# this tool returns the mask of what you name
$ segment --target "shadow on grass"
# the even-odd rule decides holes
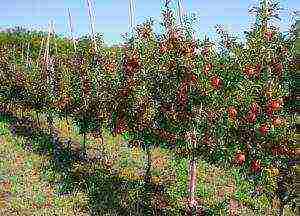
[[[152,203],[153,198],[158,196],[163,198],[163,186],[159,186],[151,183],[150,170],[151,163],[147,164],[147,169],[145,181],[129,180],[116,174],[112,174],[109,170],[104,169],[101,163],[101,158],[96,158],[82,157],[82,149],[73,150],[71,147],[73,143],[72,139],[68,144],[59,141],[53,142],[53,136],[49,133],[39,128],[38,123],[27,117],[21,118],[15,116],[11,113],[1,114],[0,121],[4,122],[10,125],[11,131],[14,137],[19,136],[27,139],[23,147],[25,150],[37,154],[50,157],[49,165],[42,168],[41,173],[50,169],[56,173],[64,177],[57,182],[49,182],[59,187],[58,194],[70,196],[74,195],[78,192],[82,192],[86,194],[88,198],[88,204],[85,206],[79,206],[80,211],[94,215],[169,215],[165,209]],[[80,169],[75,168],[78,164],[84,168]],[[169,205],[165,203],[166,208]]]

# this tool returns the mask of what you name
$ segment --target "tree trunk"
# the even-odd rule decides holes
[[[194,130],[189,136],[189,140],[193,150],[192,153],[193,151],[192,157],[189,162],[189,182],[188,193],[189,195],[188,204],[193,213],[194,212],[195,212],[197,204],[196,200],[195,199],[196,184],[197,180],[197,171],[196,158],[194,152],[195,147],[196,149],[197,139],[195,128]]]
[[[194,208],[196,206],[195,195],[196,184],[197,176],[197,167],[195,158],[194,158],[189,161],[189,186],[188,190],[189,194],[189,199],[188,204],[189,202],[189,207]]]
[[[147,143],[146,145],[147,163],[146,170],[144,178],[145,185],[144,188],[144,196],[141,204],[142,204],[143,215],[151,215],[151,194],[151,157],[150,147]]]
[[[85,157],[86,147],[86,131],[84,131],[83,136],[83,153]]]
[[[54,156],[55,160],[59,161],[58,160],[59,152],[59,147],[58,142],[59,144],[59,139],[58,134],[54,133],[53,134],[53,140],[54,152]]]
[[[149,184],[151,179],[151,172],[150,174],[151,168],[151,153],[149,148],[151,147],[147,146],[146,148],[147,158],[147,166],[145,174],[145,179],[144,179],[146,184]]]
[[[38,126],[40,127],[39,113],[36,109],[36,114]]]
[[[65,113],[65,119],[68,124],[67,111],[67,109],[66,106],[64,111],[65,111],[64,115]]]
[[[86,157],[86,125],[87,127],[86,118],[84,114],[83,119],[83,147],[81,153],[80,153],[82,158],[85,159]]]
[[[68,133],[69,137],[68,137],[66,142],[67,144],[67,148],[69,152],[71,152],[71,148],[70,143],[71,143],[70,132],[70,124],[68,120],[67,110],[65,107],[65,118],[68,128]]]
[[[22,107],[21,109],[21,118],[23,119],[24,118],[23,109]]]
[[[59,139],[58,134],[55,133],[53,124],[53,120],[52,115],[51,117],[48,113],[47,118],[48,125],[52,139],[52,141],[54,152],[54,157],[56,158],[58,154],[58,145]]]

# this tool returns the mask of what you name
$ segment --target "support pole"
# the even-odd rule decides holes
[[[135,7],[134,0],[129,0],[129,32],[132,33],[134,25],[134,19],[135,21],[134,17],[135,17],[134,13],[135,11]]]
[[[75,53],[76,51],[76,42],[74,36],[74,27],[72,18],[70,8],[68,8],[68,12],[69,24],[69,28],[73,44],[74,48]]]
[[[90,23],[91,30],[91,34],[93,41],[94,45],[94,49],[95,53],[97,51],[97,47],[95,35],[95,16],[93,12],[94,11],[92,7],[91,1],[89,0],[87,0],[88,11]]]
[[[196,204],[195,196],[197,177],[197,169],[196,158],[193,152],[192,158],[189,162],[189,186],[188,190],[189,194],[189,198],[188,202],[189,206],[191,209],[195,209],[197,202]],[[196,137],[196,132],[195,127],[193,132],[190,132],[189,139],[191,145],[193,149],[192,153],[196,147],[197,140]]]

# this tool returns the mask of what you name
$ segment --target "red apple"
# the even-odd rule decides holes
[[[257,115],[253,112],[250,112],[247,117],[248,122],[253,123],[257,120],[256,119]]]
[[[211,85],[212,85],[214,89],[219,89],[221,87],[222,81],[221,79],[217,77],[213,77],[212,79],[211,77]]]
[[[245,154],[241,153],[237,153],[235,157],[235,162],[240,165],[243,165],[246,159]]]
[[[210,64],[205,65],[203,71],[205,75],[209,75],[208,74],[211,70],[213,66],[212,63],[208,63]]]
[[[281,75],[283,70],[283,66],[281,62],[278,62],[278,60],[274,59],[273,58],[271,66],[272,72],[277,73],[275,74]]]
[[[273,113],[273,112],[272,108],[268,107],[266,111],[267,115],[270,117],[272,117]]]
[[[264,136],[268,133],[270,129],[269,125],[265,124],[262,124],[259,129],[259,132]]]
[[[228,108],[228,113],[230,118],[232,119],[236,119],[237,113],[237,109],[236,111],[235,107],[232,107],[232,106]]]
[[[283,69],[283,67],[282,63],[280,63],[276,64],[276,66],[274,68],[275,72],[278,72],[276,73],[281,74]]]
[[[121,134],[126,131],[127,127],[126,120],[123,118],[119,119],[117,121],[115,132],[117,134]]]
[[[129,94],[129,90],[127,89],[122,89],[121,91],[120,89],[120,93],[123,97],[127,97]]]
[[[251,171],[254,172],[259,172],[261,169],[261,162],[258,160],[253,160],[251,164]]]
[[[276,156],[280,154],[280,150],[279,147],[272,147],[271,151],[274,156]]]
[[[248,65],[248,66],[245,67],[244,72],[247,76],[251,76],[255,75],[256,71],[256,68],[253,66]]]
[[[197,76],[194,74],[192,74],[191,79],[192,82],[195,83],[197,82]]]
[[[251,105],[250,109],[252,113],[253,111],[254,114],[258,114],[260,112],[260,108],[258,104],[259,103],[253,102]]]
[[[187,97],[188,99],[187,94],[182,93],[184,94],[179,94],[178,97],[178,103],[183,106],[186,106],[187,102]]]
[[[260,73],[262,67],[261,64],[256,64],[258,65],[246,65],[243,71],[245,75],[249,77],[256,76]]]
[[[264,35],[267,40],[267,41],[271,41],[273,36],[273,32],[271,31],[267,31],[267,33],[266,31]]]
[[[282,105],[282,101],[278,100],[273,100],[269,103],[269,107],[273,110],[271,111],[277,111],[281,109]]]
[[[284,122],[284,119],[281,117],[277,116],[272,119],[272,123],[274,126],[275,127],[281,126]]]
[[[167,51],[167,47],[163,42],[160,46],[160,51],[161,53],[165,53]]]

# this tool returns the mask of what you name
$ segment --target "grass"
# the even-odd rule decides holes
[[[188,160],[177,156],[169,150],[157,147],[150,149],[151,161],[150,173],[151,179],[150,185],[145,184],[144,179],[148,165],[146,152],[138,147],[129,147],[127,143],[121,136],[113,137],[106,133],[103,135],[104,145],[100,139],[88,136],[87,145],[88,149],[87,154],[89,158],[100,158],[92,163],[81,160],[73,156],[76,149],[80,151],[82,138],[78,133],[76,127],[70,124],[69,128],[65,120],[55,119],[55,126],[59,132],[61,143],[61,147],[58,157],[54,157],[53,147],[50,141],[51,137],[47,132],[46,121],[40,120],[41,128],[38,133],[27,136],[21,133],[14,137],[10,130],[13,119],[7,120],[2,118],[0,124],[0,215],[116,215],[183,215],[182,210],[186,201],[188,178]],[[257,189],[256,185],[244,177],[236,167],[227,169],[210,164],[204,160],[198,159],[197,164],[197,188],[196,193],[198,202],[206,209],[207,215],[228,215],[235,213],[239,215],[275,215],[276,200],[269,200],[265,194],[251,197],[251,193]],[[69,139],[72,141],[71,146],[74,151],[69,149],[64,145],[64,141]],[[290,209],[286,207],[284,215],[295,215]],[[273,182],[271,177],[268,181],[272,186]],[[268,190],[275,189],[271,186]]]

